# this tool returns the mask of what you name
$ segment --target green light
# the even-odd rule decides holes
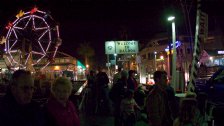
[[[172,21],[176,18],[174,16],[170,16],[169,18],[168,16],[168,21]]]

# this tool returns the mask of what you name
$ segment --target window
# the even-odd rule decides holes
[[[190,54],[191,53],[191,49],[189,48],[187,48],[187,54]]]
[[[152,53],[148,53],[148,60],[150,60],[154,59],[154,54]]]
[[[146,54],[144,54],[143,56],[142,54],[142,59],[146,59]]]

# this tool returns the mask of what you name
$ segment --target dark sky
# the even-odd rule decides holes
[[[181,22],[184,20],[183,16],[181,13],[181,7],[180,0],[56,0],[0,0],[0,35],[4,35],[5,33],[3,29],[9,20],[10,21],[21,9],[27,11],[31,9],[35,5],[41,10],[50,11],[52,16],[60,25],[60,32],[63,43],[59,50],[79,58],[81,56],[78,56],[76,50],[80,43],[85,42],[90,42],[91,46],[95,49],[96,53],[95,59],[98,61],[102,61],[107,57],[104,53],[104,42],[108,40],[121,40],[125,38],[122,37],[122,33],[127,33],[127,39],[132,40],[139,40],[140,42],[151,38],[154,34],[167,31],[167,23],[164,17],[170,12],[180,9],[180,12],[176,12],[177,15],[179,15],[178,20]],[[223,16],[224,5],[222,0],[206,0],[203,4],[204,10],[208,11],[212,16],[221,17]],[[195,2],[190,2],[195,0],[181,0],[183,1],[187,1],[187,4],[192,6],[191,12],[194,13]],[[195,16],[193,13],[191,17],[194,21]],[[183,25],[185,23],[180,23],[176,25]]]

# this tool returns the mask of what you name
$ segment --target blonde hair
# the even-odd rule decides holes
[[[53,83],[51,89],[52,92],[55,92],[56,91],[56,87],[60,85],[66,86],[66,88],[68,88],[71,92],[73,88],[72,85],[72,84],[70,80],[64,77],[60,77],[56,79]]]

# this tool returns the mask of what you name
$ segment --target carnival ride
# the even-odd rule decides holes
[[[40,63],[40,62],[45,64],[41,69],[45,68],[48,65],[52,62],[55,56],[59,46],[61,45],[62,41],[60,38],[59,31],[59,27],[58,25],[49,13],[44,11],[39,10],[36,6],[34,8],[27,12],[25,12],[21,10],[20,11],[16,16],[16,18],[13,22],[9,22],[7,26],[6,25],[7,32],[5,44],[5,56],[6,64],[9,68],[14,69],[27,69],[31,71],[35,71],[34,67]],[[53,51],[55,53],[47,53]]]

